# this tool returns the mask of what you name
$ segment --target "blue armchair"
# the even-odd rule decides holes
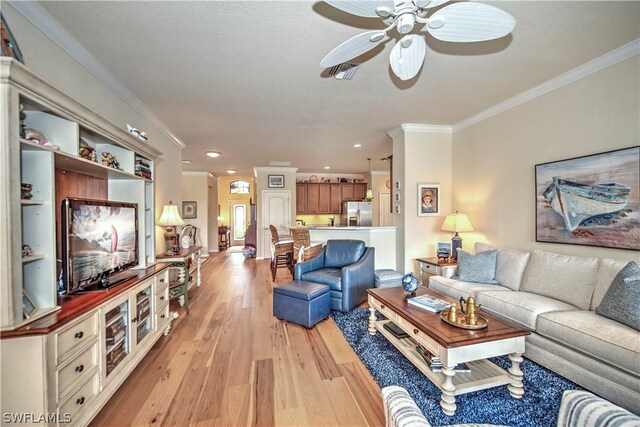
[[[324,284],[330,287],[331,308],[343,312],[349,312],[367,299],[366,289],[374,287],[374,265],[375,249],[371,247],[366,247],[365,242],[358,240],[328,240],[321,252],[315,257],[295,265],[294,279]]]

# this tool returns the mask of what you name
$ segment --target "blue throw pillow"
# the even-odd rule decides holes
[[[461,249],[458,249],[457,267],[458,279],[462,281],[490,284],[499,284],[495,279],[498,250],[483,251],[475,255]]]
[[[617,274],[602,300],[600,304],[595,310],[596,313],[603,316],[624,324],[640,331],[640,267],[636,262],[631,261]]]

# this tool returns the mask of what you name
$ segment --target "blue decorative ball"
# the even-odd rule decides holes
[[[419,286],[419,282],[417,278],[411,273],[407,273],[409,274],[404,275],[402,281],[402,285],[405,291],[411,293],[415,291]]]

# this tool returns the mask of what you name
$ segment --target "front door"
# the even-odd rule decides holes
[[[249,224],[248,211],[248,202],[236,201],[229,201],[230,206],[229,206],[231,230],[230,231],[231,235],[230,242],[231,246],[236,246],[240,245],[244,246],[245,233]]]
[[[278,230],[278,234],[283,235],[287,235],[290,233],[289,229],[291,225],[291,200],[290,191],[286,190],[265,190],[262,194],[262,206],[257,206],[262,212],[261,216],[262,222],[262,238],[261,247],[259,253],[263,257],[270,258],[270,251],[271,235],[269,225],[274,225]]]

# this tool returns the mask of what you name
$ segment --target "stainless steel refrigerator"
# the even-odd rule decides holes
[[[340,218],[340,225],[345,226],[372,226],[372,202],[360,202],[354,201],[352,202],[343,202],[342,211]]]

